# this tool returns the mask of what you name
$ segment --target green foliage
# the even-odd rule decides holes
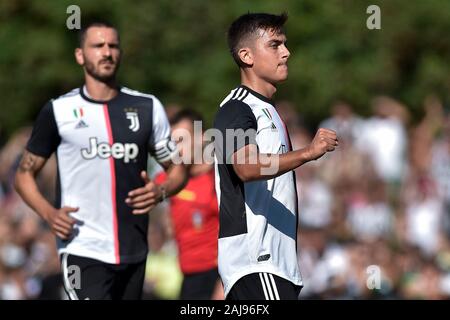
[[[39,110],[47,100],[60,95],[82,84],[82,71],[74,60],[75,32],[66,28],[66,8],[74,3],[80,6],[83,18],[100,15],[117,24],[120,30],[124,54],[119,78],[122,84],[134,89],[155,94],[166,104],[173,103],[189,106],[201,111],[210,124],[220,102],[229,90],[239,83],[239,72],[228,52],[226,41],[227,27],[234,18],[249,11],[288,12],[289,18],[286,28],[291,55],[289,80],[280,86],[275,99],[290,99],[308,122],[314,124],[328,115],[330,101],[337,97],[345,97],[352,102],[359,113],[369,115],[368,103],[373,96],[380,93],[389,94],[406,103],[414,114],[419,114],[423,98],[430,93],[437,93],[447,104],[450,100],[450,41],[448,35],[450,28],[450,1],[438,0],[421,1],[393,0],[389,1],[355,0],[333,0],[239,1],[174,0],[130,1],[108,0],[95,1],[49,0],[45,1],[5,0],[0,2],[0,93],[3,103],[0,113],[0,126],[8,135],[21,126],[31,123]],[[371,3],[381,7],[381,30],[367,30],[366,25],[366,9]]]

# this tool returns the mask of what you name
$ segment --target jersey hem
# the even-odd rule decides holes
[[[117,265],[124,264],[137,263],[141,262],[147,258],[148,252],[143,253],[135,255],[120,256],[120,263],[118,264],[114,255],[108,254],[107,255],[103,254],[99,254],[98,252],[94,252],[83,250],[77,250],[71,249],[63,248],[58,250],[58,255],[61,255],[65,253],[72,254],[77,256],[89,258],[97,260],[105,263]]]
[[[261,272],[270,273],[285,279],[289,281],[298,286],[303,286],[303,283],[301,277],[291,278],[285,273],[282,272],[275,268],[271,268],[267,265],[262,265],[260,266],[252,266],[238,273],[230,278],[224,285],[224,297],[226,298],[228,294],[236,282],[240,279],[245,276],[253,273],[257,273]]]

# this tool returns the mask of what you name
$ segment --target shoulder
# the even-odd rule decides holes
[[[47,104],[46,106],[49,105],[57,104],[62,103],[71,103],[69,102],[78,99],[80,95],[80,88],[75,88],[68,92],[50,100]]]
[[[141,102],[149,104],[152,106],[156,106],[156,108],[162,107],[162,105],[160,101],[155,95],[147,93],[145,93],[135,90],[130,89],[126,87],[121,87],[120,91],[126,98],[136,102]]]
[[[242,101],[238,100],[229,100],[223,104],[219,109],[217,114],[216,119],[222,117],[230,117],[234,118],[247,117],[254,117],[254,115],[252,109],[250,105]]]
[[[120,90],[123,94],[128,95],[132,97],[140,97],[150,99],[156,99],[156,98],[153,94],[145,93],[135,90],[125,87],[121,87]]]
[[[228,116],[227,115],[235,117],[254,117],[254,113],[253,106],[247,102],[250,92],[245,87],[239,86],[231,91],[220,104],[220,108],[218,111],[218,117]]]
[[[225,128],[230,126],[231,123],[235,123],[241,119],[254,117],[250,107],[246,104],[240,101],[229,100],[220,107],[215,117],[214,123],[214,127],[218,128],[223,127]]]
[[[52,100],[57,101],[55,100],[60,100],[72,98],[78,96],[80,93],[80,88],[75,88],[70,91]]]
[[[253,112],[251,107],[243,101],[235,100],[229,100],[221,106],[216,115],[214,123],[214,127],[218,129],[235,128],[257,128],[257,123],[256,118]]]
[[[53,98],[47,101],[40,111],[41,115],[48,116],[54,116],[54,106],[60,106],[70,104],[74,101],[74,98],[76,100],[80,93],[80,88],[76,88],[66,93],[55,98]]]
[[[247,111],[251,111],[251,109],[250,105],[242,101],[238,100],[229,100],[222,105],[219,110],[220,111],[224,112],[225,111],[241,111],[245,112]]]
[[[239,86],[231,91],[220,104],[221,107],[230,101],[244,101],[245,98],[249,95],[249,91],[246,88]]]

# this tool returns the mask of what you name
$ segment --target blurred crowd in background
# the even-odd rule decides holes
[[[370,102],[371,116],[363,117],[354,112],[351,104],[346,101],[335,101],[331,107],[332,113],[318,125],[338,131],[339,148],[317,161],[309,163],[296,169],[299,198],[299,224],[298,240],[299,262],[305,284],[299,299],[450,299],[450,113],[437,96],[429,95],[423,103],[423,115],[419,121],[413,121],[407,107],[393,98],[385,96],[374,97]],[[25,205],[13,188],[13,178],[21,155],[32,129],[24,126],[0,146],[0,299],[66,299],[62,284],[54,236],[40,217]],[[161,204],[150,213],[148,262],[144,290],[144,299],[177,299],[183,276],[178,265],[177,250],[167,204]],[[289,130],[294,150],[307,146],[315,133],[303,120],[294,103],[280,100],[276,105]],[[53,158],[39,174],[39,187],[50,201],[55,200],[56,162]],[[219,289],[212,299],[223,298]],[[372,282],[374,276],[380,279]]]

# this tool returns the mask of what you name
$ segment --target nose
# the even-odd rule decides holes
[[[108,57],[112,56],[111,55],[111,49],[109,45],[105,44],[105,46],[103,48],[102,52],[103,56]]]
[[[283,47],[284,48],[282,57],[286,59],[288,59],[290,55],[290,51],[288,49],[284,44]]]

